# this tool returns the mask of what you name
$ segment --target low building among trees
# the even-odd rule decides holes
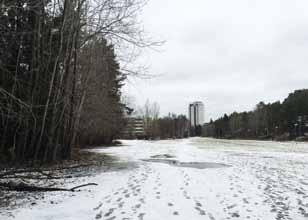
[[[126,125],[123,131],[123,135],[122,133],[123,138],[128,139],[138,139],[142,138],[142,140],[145,136],[145,134],[144,123],[143,118],[137,117],[130,117],[126,118]]]

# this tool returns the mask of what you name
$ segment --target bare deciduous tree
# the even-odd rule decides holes
[[[98,41],[107,40],[110,44],[118,46],[126,44],[138,48],[159,45],[145,37],[144,33],[138,22],[137,17],[146,1],[140,0],[43,0],[17,0],[15,1],[2,1],[0,7],[0,112],[0,154],[5,156],[9,161],[39,160],[43,162],[70,157],[72,148],[76,145],[76,138],[81,126],[81,117],[86,114],[85,103],[90,99],[106,93],[110,88],[105,90],[98,86],[92,95],[88,88],[89,84],[94,81],[101,85],[109,83],[110,78],[98,78],[101,67],[93,65],[106,56],[97,50],[94,46]],[[118,111],[118,107],[109,109],[109,112]],[[120,100],[115,101],[120,105]],[[116,83],[111,85],[117,87]]]

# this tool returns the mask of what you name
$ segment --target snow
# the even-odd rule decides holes
[[[279,219],[292,219],[299,220],[308,218],[308,147],[307,143],[285,142],[275,142],[228,140],[220,140],[200,138],[192,138],[183,140],[147,141],[123,141],[123,147],[100,148],[93,151],[110,154],[119,158],[119,163],[136,165],[122,170],[101,173],[93,177],[83,179],[79,182],[97,182],[99,186],[85,189],[77,193],[51,193],[42,200],[38,200],[36,205],[27,204],[17,210],[1,212],[0,219],[45,220],[85,220],[90,219],[119,220],[161,220],[190,220],[207,219],[211,220],[228,219],[258,219],[262,220]],[[174,165],[165,163],[142,161],[163,154],[175,156],[169,160],[175,160],[179,162],[200,162],[225,164],[229,166],[210,166],[204,169]]]

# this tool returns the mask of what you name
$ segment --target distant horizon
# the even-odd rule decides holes
[[[277,102],[279,101],[281,104],[288,96],[288,95],[298,90],[303,90],[308,89],[308,88],[303,88],[299,89],[296,89],[292,91],[289,92],[285,97],[280,99],[280,100],[267,101],[263,101],[261,100],[258,102],[250,109],[242,110],[244,109],[239,110],[235,110],[228,112],[223,113],[215,118],[208,118],[206,114],[206,102],[200,100],[188,102],[187,107],[187,111],[185,112],[174,112],[160,113],[160,117],[165,117],[169,115],[169,114],[184,115],[188,118],[189,118],[189,113],[188,109],[189,105],[195,102],[201,102],[204,104],[205,108],[205,116],[204,114],[205,119],[204,123],[207,123],[211,121],[212,120],[214,121],[222,117],[226,114],[229,115],[233,113],[248,112],[253,111],[257,104],[261,102],[263,102],[266,104]],[[149,100],[152,102],[157,102],[154,100]]]

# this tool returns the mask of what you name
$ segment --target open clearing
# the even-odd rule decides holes
[[[116,220],[164,220],[169,219],[190,220],[207,219],[211,220],[228,219],[251,219],[267,220],[290,219],[299,220],[308,218],[308,144],[291,142],[282,143],[274,142],[228,140],[219,140],[199,138],[194,138],[185,140],[147,141],[123,141],[123,146],[97,149],[91,151],[107,153],[120,159],[118,163],[126,166],[129,168],[103,172],[92,177],[79,178],[79,182],[94,182],[100,184],[96,187],[88,188],[76,193],[66,192],[57,192],[45,194],[43,199],[37,200],[35,204],[26,203],[17,209],[1,210],[0,219],[45,220],[85,220],[89,219]]]

